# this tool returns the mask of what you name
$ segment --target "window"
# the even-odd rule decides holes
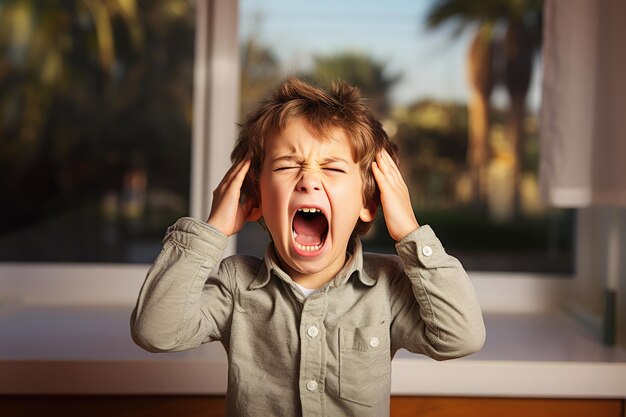
[[[510,10],[496,10],[498,19],[487,21],[476,17],[490,15],[487,10],[449,10],[439,5],[458,2],[356,1],[307,3],[272,0],[261,2],[244,0],[240,2],[241,84],[241,113],[243,118],[286,75],[299,75],[325,86],[334,78],[342,78],[361,87],[400,150],[401,167],[410,189],[417,218],[420,223],[432,225],[450,253],[458,257],[470,270],[566,273],[573,272],[574,211],[549,209],[541,204],[537,185],[538,153],[537,134],[541,64],[538,60],[541,2],[511,2]],[[238,237],[238,252],[262,255],[267,238],[259,225],[248,225]],[[393,242],[387,233],[383,217],[379,216],[371,232],[363,239],[366,250],[393,251]],[[517,42],[524,53],[519,56],[507,55],[507,42]],[[519,16],[526,24],[522,32],[509,30]],[[468,21],[472,22],[458,31],[455,24]],[[489,39],[490,43],[477,43],[476,39]]]
[[[192,97],[196,8],[193,1],[178,0],[141,1],[97,1],[35,2],[13,1],[0,3],[0,192],[4,199],[0,207],[0,262],[94,262],[151,263],[159,252],[165,228],[179,217],[189,212],[192,129]]]
[[[193,85],[193,113],[190,136],[167,139],[191,142],[190,165],[160,168],[169,170],[161,175],[190,177],[190,187],[175,188],[182,195],[189,195],[188,208],[183,214],[200,219],[206,216],[210,207],[211,191],[215,188],[230,165],[227,157],[232,147],[237,119],[238,63],[236,27],[237,23],[237,3],[227,0],[200,2],[173,0],[161,0],[157,2],[137,2],[140,19],[152,19],[154,24],[167,25],[166,21],[159,21],[158,14],[147,13],[154,7],[160,7],[173,12],[184,11],[179,18],[187,20],[192,13],[195,37],[188,39],[189,45],[173,45],[166,41],[167,48],[163,51],[155,50],[163,60],[168,58],[167,49],[193,50],[193,68],[189,68],[185,57],[179,75],[185,84]],[[14,262],[6,256],[0,255],[0,305],[6,300],[29,304],[78,305],[133,305],[147,270],[158,252],[165,229],[178,217],[173,214],[171,219],[163,220],[163,225],[155,227],[154,237],[138,243],[145,249],[148,245],[152,252],[140,250],[145,263],[132,264],[127,261],[136,250],[131,250],[113,264],[109,261],[83,262],[77,257],[69,261],[65,258],[46,256],[49,261],[43,262],[30,255],[30,260]],[[64,245],[71,236],[64,230],[55,236],[54,245]],[[124,234],[118,242],[128,248],[132,248],[134,238]],[[0,59],[0,88],[4,93],[6,84],[3,78],[6,68]],[[5,19],[7,15],[6,1],[0,4],[0,16]],[[32,232],[32,246],[39,245],[37,241],[42,235]],[[2,20],[0,24],[0,34],[12,27]],[[149,72],[160,72],[161,66],[149,68]],[[8,5],[17,5],[34,3],[15,1]],[[150,192],[151,183],[148,176],[146,192]],[[233,247],[229,246],[224,255],[232,253]],[[166,107],[172,107],[176,102],[169,101]],[[157,37],[155,41],[164,42],[165,38]],[[165,110],[158,115],[165,118]],[[95,246],[100,243],[82,243]],[[141,115],[143,110],[137,109],[137,114]],[[117,3],[106,1],[108,6]],[[142,262],[137,257],[132,262]],[[94,226],[81,224],[85,228]],[[93,234],[86,234],[90,238],[94,238]],[[1,154],[5,151],[0,144]],[[80,5],[86,2],[72,2]],[[134,2],[123,1],[127,5]],[[1,102],[5,95],[0,95]]]
[[[182,0],[164,0],[152,2],[72,2],[68,3],[4,2],[0,6],[0,190],[10,204],[0,205],[0,262],[124,262],[151,263],[158,252],[165,228],[181,215],[207,216],[207,195],[222,177],[235,123],[210,109],[201,109],[206,136],[215,138],[199,149],[192,142],[192,102],[193,68],[195,26],[201,4]],[[401,149],[402,167],[411,190],[419,222],[433,225],[448,250],[472,270],[572,272],[575,211],[545,209],[539,202],[536,179],[540,62],[536,61],[527,97],[522,158],[515,158],[507,128],[511,100],[502,83],[494,83],[490,101],[489,158],[481,164],[481,182],[476,182],[468,165],[469,88],[465,78],[467,53],[476,27],[469,27],[454,38],[454,24],[428,30],[425,21],[438,2],[329,2],[314,3],[242,0],[239,4],[239,25],[234,16],[224,23],[217,17],[206,39],[225,39],[238,26],[241,51],[241,115],[248,113],[278,81],[288,74],[308,75],[321,83],[338,76],[359,85],[372,100],[391,136]],[[261,254],[268,238],[260,226],[251,223],[238,238],[238,252]],[[208,75],[213,90],[207,100],[232,100],[218,80],[233,72],[234,65],[197,71]],[[394,250],[381,217],[364,241],[367,250]],[[512,186],[512,162],[522,160],[519,187]],[[502,40],[505,26],[502,20],[494,26],[493,38]],[[477,205],[472,203],[477,184],[487,184]],[[229,43],[223,49],[206,46],[213,54],[233,50]],[[203,8],[225,8],[228,2],[216,1]],[[207,163],[209,154],[221,160]]]
[[[394,97],[417,86],[428,89],[438,76],[444,76],[446,88],[451,91],[456,83],[462,92],[465,84],[462,76],[467,38],[460,37],[456,44],[446,32],[424,33],[418,24],[420,14],[401,8],[401,3],[379,4],[379,12],[373,12],[371,3],[342,2],[341,16],[370,16],[367,30],[352,23],[348,29],[340,16],[328,16],[333,4],[324,2],[303,11],[295,10],[293,3],[269,8],[272,3],[261,3],[265,8],[259,12],[258,3],[217,0],[209,2],[187,2],[195,14],[195,38],[190,41],[194,51],[193,88],[193,109],[191,166],[176,166],[181,175],[191,176],[190,188],[183,185],[174,190],[182,195],[190,194],[186,214],[205,219],[210,207],[210,195],[229,166],[228,156],[232,147],[237,121],[241,119],[236,110],[238,100],[234,91],[245,90],[240,107],[254,106],[267,90],[284,75],[311,64],[314,53],[324,52],[343,30],[352,35],[354,44],[372,28],[384,26],[380,40],[373,39],[366,45],[398,43],[404,36],[412,42],[403,51],[406,56],[424,39],[433,37],[426,49],[432,54],[417,59],[419,63],[437,69],[429,78],[411,81],[400,88],[399,80],[391,90]],[[7,237],[20,233],[13,220],[3,217],[4,226],[0,235],[0,284],[2,299],[38,303],[69,304],[133,304],[148,267],[160,246],[160,240],[169,221],[165,221],[150,241],[141,244],[154,250],[150,256],[144,250],[145,264],[127,264],[117,265],[86,262],[84,258],[66,256],[54,259],[46,254],[38,259],[31,254],[32,246],[44,247],[37,239],[44,239],[34,231],[30,232],[32,239],[22,238],[22,242],[31,243],[21,261],[15,263],[16,258],[6,255],[14,253],[19,240]],[[491,274],[471,274],[481,298],[497,308],[526,310],[538,301],[562,299],[562,279],[534,279],[537,274],[503,274],[504,269]],[[270,36],[269,25],[282,14],[282,19],[315,18],[306,35],[310,40],[322,36],[318,52],[287,54],[288,48],[258,48],[255,67],[242,65],[242,74],[253,71],[248,80],[238,80],[237,37],[241,45],[241,52],[246,51],[247,33],[258,34],[255,45],[279,44],[277,40],[292,40],[295,45],[305,45],[295,35],[308,27],[299,19],[297,29]],[[6,13],[14,5],[47,8],[43,5],[16,1],[0,3],[0,169],[4,175],[8,168],[3,161],[11,161],[7,153],[7,142],[17,137],[6,134],[7,121],[18,109],[13,101],[14,110],[7,112],[9,86],[17,79],[7,80],[9,58],[15,59],[8,51],[9,31],[13,29],[13,17]],[[237,252],[261,254],[267,242],[267,235],[258,224],[249,224],[237,240]],[[573,214],[564,212],[565,221],[550,230],[551,242],[561,242],[563,249],[541,252],[546,256],[571,259],[570,241],[564,238],[575,228],[567,218]],[[589,251],[594,228],[583,210],[576,223],[583,225],[576,230],[578,251]],[[379,52],[374,56],[389,61],[387,69],[391,75],[399,74],[403,66],[391,66],[390,54]],[[440,62],[434,58],[444,49],[456,49],[457,53],[451,61]],[[64,230],[55,236],[54,245],[67,245],[71,234]],[[442,227],[434,226],[446,244],[446,249],[459,256],[459,250],[450,246]],[[148,18],[143,12],[156,5],[137,2],[140,19]],[[423,223],[433,223],[416,204],[418,219]],[[530,103],[537,102],[537,83],[536,79],[529,95]],[[369,249],[374,248],[374,243],[393,251],[391,244],[364,242]],[[492,96],[494,104],[502,103],[502,90]],[[178,0],[160,0],[158,5],[179,4]],[[389,30],[401,26],[406,33],[401,36]],[[327,31],[335,27],[336,34],[323,35],[320,28]],[[3,201],[12,199],[2,187]],[[388,17],[380,20],[370,17],[373,13]],[[0,179],[3,188],[10,182]],[[76,7],[80,2],[62,7]],[[148,179],[146,187],[150,189],[152,182]],[[242,52],[242,64],[247,60]],[[118,241],[124,246],[125,237]],[[225,256],[233,251],[230,246]]]

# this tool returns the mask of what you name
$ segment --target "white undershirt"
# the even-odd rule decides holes
[[[294,282],[294,284],[298,287],[305,297],[306,298],[317,291],[319,289],[310,289],[306,288],[299,284]]]

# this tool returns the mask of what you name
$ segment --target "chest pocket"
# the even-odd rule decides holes
[[[343,399],[364,405],[371,406],[380,401],[383,396],[389,395],[391,362],[389,329],[388,322],[376,325],[358,328],[339,328],[339,335],[340,350],[339,359],[339,395]]]

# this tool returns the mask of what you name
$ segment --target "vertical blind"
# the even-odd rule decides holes
[[[559,207],[583,207],[593,205],[626,206],[626,23],[626,0],[547,0],[545,6],[543,63],[544,71],[540,137],[541,145],[540,177],[542,196],[546,203]]]

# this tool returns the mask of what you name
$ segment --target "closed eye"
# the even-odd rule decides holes
[[[274,172],[287,170],[292,169],[297,169],[300,167],[296,166],[287,166],[285,167],[278,167],[273,169]]]
[[[343,169],[339,168],[328,167],[325,167],[324,170],[336,172],[341,173],[345,173],[347,172]]]

